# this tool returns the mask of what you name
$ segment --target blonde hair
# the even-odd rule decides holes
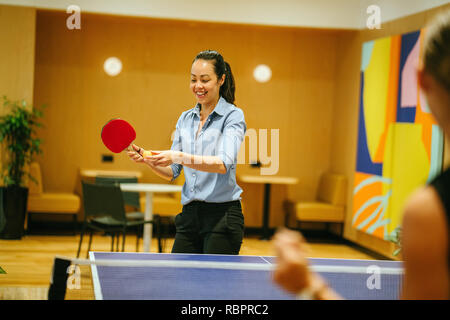
[[[450,91],[450,10],[438,15],[427,27],[425,38],[423,56],[424,70],[434,77],[449,93]]]

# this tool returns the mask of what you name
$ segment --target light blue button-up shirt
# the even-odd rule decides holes
[[[246,125],[243,110],[229,103],[221,96],[216,106],[207,119],[200,132],[198,130],[200,123],[200,107],[198,103],[193,109],[183,112],[178,120],[171,150],[180,151],[193,155],[216,156],[222,160],[226,168],[226,174],[213,173],[200,171],[184,166],[185,182],[182,189],[181,203],[184,205],[195,200],[218,203],[239,200],[242,190],[236,183],[236,172],[237,156],[246,131]],[[173,179],[177,178],[184,167],[179,164],[172,164]]]

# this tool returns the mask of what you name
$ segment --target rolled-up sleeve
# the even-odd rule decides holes
[[[180,122],[182,118],[183,114],[178,120],[171,148],[171,150],[176,151],[183,151],[182,148],[182,144],[180,130]],[[171,181],[175,180],[180,174],[182,169],[183,169],[183,165],[174,163],[170,165],[173,173],[173,177]]]
[[[237,109],[230,113],[226,122],[224,128],[223,132],[220,138],[221,139],[217,155],[223,162],[226,168],[227,173],[231,166],[236,164],[239,150],[244,138],[246,131],[246,125],[245,121],[244,114],[241,109],[237,108]]]

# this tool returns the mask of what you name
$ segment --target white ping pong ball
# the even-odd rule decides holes
[[[111,57],[107,59],[106,59],[104,63],[104,71],[110,76],[115,76],[119,74],[121,72],[122,68],[122,64],[121,60],[116,57]]]
[[[258,65],[254,70],[253,75],[256,81],[260,82],[262,83],[267,82],[271,79],[272,73],[271,69],[267,65],[261,64],[262,65]]]

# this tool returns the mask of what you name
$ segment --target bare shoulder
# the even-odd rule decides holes
[[[405,269],[405,278],[403,292],[403,298],[408,299],[448,299],[448,227],[447,218],[443,204],[436,190],[431,185],[420,189],[413,194],[408,200],[405,206],[403,218],[401,239],[402,245],[402,252]]]
[[[424,259],[439,260],[447,256],[448,240],[448,226],[447,219],[444,207],[436,190],[432,187],[426,186],[415,192],[406,203],[403,217],[402,232],[403,251],[405,256],[414,259],[420,260]]]
[[[446,227],[447,221],[445,211],[441,200],[438,194],[434,188],[430,186],[426,186],[419,189],[410,196],[406,203],[404,213],[404,222],[430,223],[434,224],[437,223]]]

